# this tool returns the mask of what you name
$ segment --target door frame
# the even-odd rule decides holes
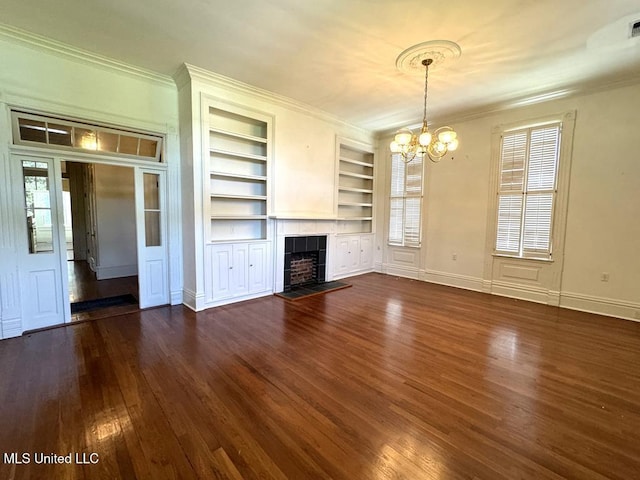
[[[60,265],[61,297],[63,316],[56,325],[70,323],[71,320],[66,253],[62,246],[66,244],[64,240],[64,212],[62,206],[62,179],[61,162],[68,161],[83,163],[108,165],[132,168],[134,177],[136,205],[136,218],[144,217],[144,212],[140,212],[138,206],[138,198],[143,196],[144,191],[137,191],[143,186],[136,180],[143,172],[154,173],[159,173],[162,179],[161,200],[162,204],[161,215],[162,235],[164,252],[164,274],[166,278],[164,285],[165,292],[163,298],[167,300],[163,304],[169,304],[171,297],[170,293],[168,244],[167,177],[168,167],[166,163],[155,163],[117,157],[108,157],[98,154],[85,154],[73,152],[60,152],[45,148],[29,147],[12,147],[9,152],[10,166],[14,179],[22,177],[22,170],[18,168],[19,158],[25,157],[45,159],[52,162],[53,180],[52,190],[55,197],[56,212],[52,212],[52,223],[55,217],[58,242],[60,246],[58,250],[58,260]],[[140,308],[145,308],[159,304],[144,301],[141,285],[141,278],[144,274],[143,267],[143,258],[140,254],[140,244],[144,245],[144,229],[139,228],[140,222],[136,221],[136,236],[138,248],[138,283]],[[24,188],[21,182],[15,186],[14,198],[21,201],[13,207],[14,211],[22,213],[24,202]],[[26,286],[20,281],[21,299],[29,298]],[[21,323],[23,332],[28,322],[24,315],[24,299],[23,302]],[[19,276],[23,276],[22,266],[18,264]],[[15,239],[20,245],[20,238]],[[18,235],[22,234],[23,226]],[[15,218],[22,219],[22,215]]]

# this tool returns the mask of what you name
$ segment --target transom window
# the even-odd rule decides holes
[[[161,162],[162,138],[158,136],[81,123],[73,121],[18,111],[12,111],[13,143],[23,145],[43,144],[58,149],[66,149],[130,157]]]
[[[561,136],[561,123],[549,124],[505,132],[502,137],[501,146],[498,184],[497,227],[495,253],[519,257],[551,259],[552,253],[553,220],[557,189],[558,166]]]

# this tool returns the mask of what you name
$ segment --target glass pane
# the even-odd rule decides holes
[[[49,144],[56,145],[68,146],[72,146],[72,127],[63,125],[48,123]]]
[[[37,121],[28,119],[20,118],[19,121],[20,138],[21,140],[37,142],[42,143],[46,143],[46,127],[45,122]]]
[[[128,136],[124,135],[120,135],[120,140],[119,153],[134,155],[137,155],[138,149],[138,138]]]
[[[90,150],[97,150],[97,142],[96,135],[94,131],[89,129],[79,128],[75,127],[75,141],[74,145],[79,148]]]
[[[145,238],[147,247],[156,246],[161,246],[160,229],[160,211],[145,211]]]
[[[144,210],[159,210],[159,197],[158,174],[143,173],[144,193]]]
[[[150,140],[141,138],[140,140],[139,149],[138,155],[143,156],[155,158],[157,149],[157,144],[158,142],[154,140]]]
[[[48,171],[48,167],[46,163],[42,162],[37,162],[23,161],[23,174],[25,198],[25,210],[27,226],[29,253],[44,253],[53,251],[53,233],[51,209],[51,193],[49,188]]]
[[[98,138],[97,149],[103,151],[115,153],[118,151],[118,139],[119,135],[117,134],[107,132],[103,132],[99,131],[98,134]]]

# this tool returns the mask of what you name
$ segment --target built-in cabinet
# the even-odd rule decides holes
[[[358,273],[362,273],[373,269],[374,238],[372,234],[336,235],[335,250],[334,278],[340,278]]]
[[[209,302],[213,302],[247,296],[251,296],[262,293],[270,289],[271,270],[270,265],[270,242],[258,242],[256,243],[223,243],[211,245],[211,285]]]
[[[336,182],[337,194],[337,218],[341,224],[341,231],[348,233],[373,233],[374,205],[374,155],[372,146],[363,144],[342,138],[338,138],[336,147],[337,155],[337,178]]]
[[[204,192],[205,230],[209,243],[206,247],[210,262],[205,278],[208,305],[214,305],[270,293],[272,289],[271,258],[271,246],[268,224],[269,180],[273,118],[269,115],[204,96],[202,100],[205,179]]]

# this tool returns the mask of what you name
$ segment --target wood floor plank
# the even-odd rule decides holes
[[[92,465],[47,465],[0,463],[0,479],[82,479],[105,478],[140,479],[333,479],[616,480],[640,478],[640,323],[636,323],[378,274],[350,278],[351,288],[292,302],[272,296],[195,313],[183,307],[164,307],[35,333],[0,343],[0,453],[99,453],[100,462]]]

